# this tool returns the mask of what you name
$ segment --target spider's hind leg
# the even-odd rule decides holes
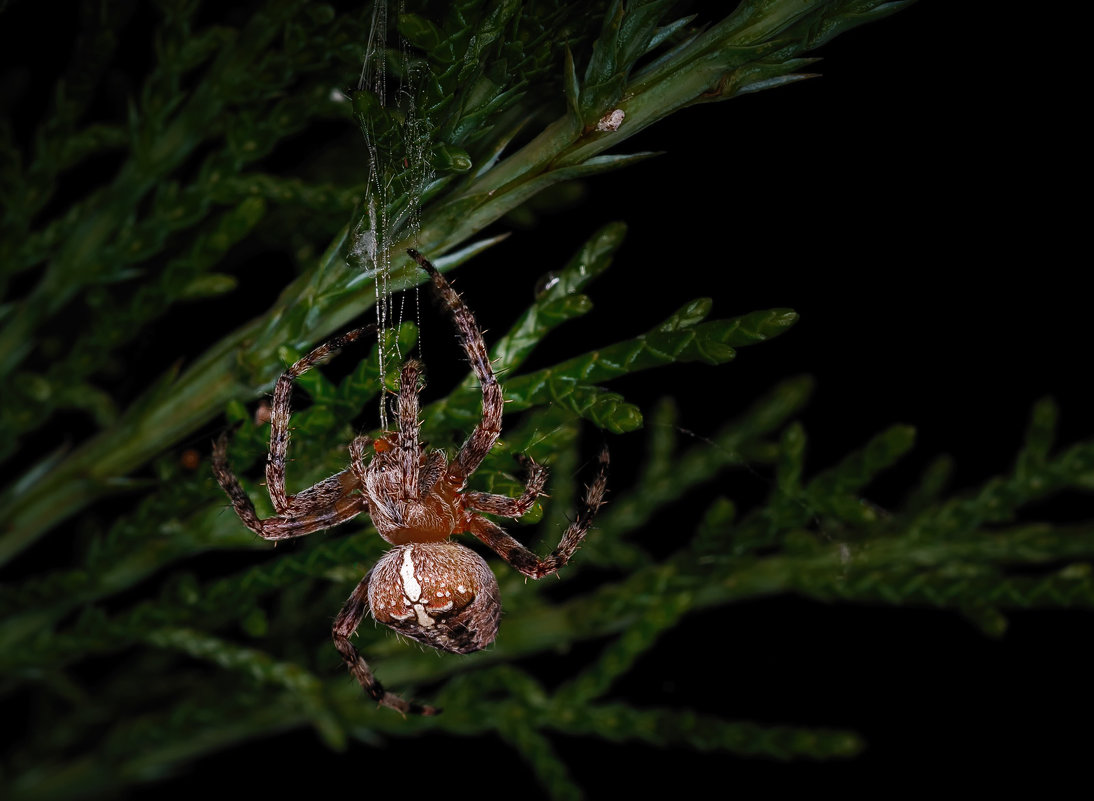
[[[357,680],[368,695],[382,705],[404,714],[414,714],[429,716],[440,714],[441,709],[406,700],[392,693],[385,691],[365,660],[349,639],[353,635],[368,612],[368,587],[371,573],[358,584],[335,620],[332,630],[332,638],[335,646],[350,672]]]

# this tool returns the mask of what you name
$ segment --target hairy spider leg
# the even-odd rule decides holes
[[[371,576],[371,571],[355,588],[335,620],[332,630],[332,637],[334,644],[350,671],[371,698],[381,705],[395,710],[404,715],[409,714],[428,716],[440,714],[442,709],[409,701],[385,690],[375,676],[364,658],[352,643],[349,638],[356,630],[368,612],[368,587]]]
[[[350,460],[350,467],[362,488],[365,484],[367,479],[367,471],[369,450],[375,441],[366,435],[359,435],[352,440],[349,446]]]
[[[548,468],[535,462],[524,454],[517,457],[528,473],[524,491],[517,499],[503,495],[474,491],[467,492],[463,496],[468,507],[475,511],[510,518],[520,518],[528,512],[542,493],[549,474]]]
[[[403,501],[417,501],[426,498],[443,474],[447,463],[444,453],[437,451],[426,453],[424,460],[421,459],[423,447],[419,436],[421,424],[419,394],[423,385],[423,365],[415,360],[407,360],[401,369],[398,408],[399,427],[397,441],[400,457],[400,470],[403,477]]]
[[[304,536],[349,520],[368,509],[367,499],[357,491],[361,485],[355,471],[348,469],[333,475],[291,498],[284,495],[284,479],[285,456],[289,437],[288,424],[291,413],[291,387],[295,378],[361,336],[369,327],[347,332],[319,346],[291,366],[277,381],[271,415],[271,435],[270,450],[267,460],[267,478],[272,502],[279,511],[276,517],[263,520],[259,518],[251,501],[228,465],[227,449],[229,437],[226,431],[214,443],[212,461],[214,475],[243,523],[264,539],[278,540]]]
[[[285,492],[285,478],[286,456],[290,437],[289,422],[291,415],[291,392],[295,379],[357,339],[364,333],[375,328],[371,326],[349,331],[322,344],[296,362],[280,376],[275,387],[271,412],[271,425],[270,444],[266,468],[267,488],[275,511],[279,516],[290,512],[290,501]]]
[[[368,510],[367,498],[355,492],[359,487],[359,481],[348,468],[332,476],[296,496],[288,516],[259,519],[252,502],[228,466],[227,449],[229,438],[226,432],[216,440],[213,447],[212,464],[214,475],[243,523],[252,531],[267,540],[279,540],[303,536],[338,525]]]
[[[472,312],[431,262],[415,250],[407,250],[408,254],[429,274],[438,293],[450,312],[471,367],[480,382],[482,391],[482,418],[446,470],[446,479],[461,488],[470,475],[476,470],[487,455],[500,435],[503,406],[502,390],[493,372],[488,352]]]
[[[419,480],[419,432],[421,424],[419,418],[419,394],[422,375],[422,364],[415,360],[408,360],[403,365],[400,376],[400,386],[398,400],[398,414],[399,426],[396,445],[399,449],[400,470],[403,482],[404,501],[415,501],[420,499],[421,495]]]
[[[500,435],[503,406],[502,390],[494,374],[486,346],[473,313],[434,265],[417,251],[408,250],[408,254],[428,273],[438,293],[451,314],[470,364],[482,387],[482,418],[446,471],[446,479],[460,487],[481,463]],[[469,492],[464,496],[468,507],[474,510],[511,518],[521,518],[533,505],[545,486],[550,471],[524,455],[518,457],[528,472],[525,489],[519,498],[480,492]]]
[[[609,453],[606,446],[599,455],[599,470],[592,483],[587,487],[581,510],[565,531],[557,547],[547,558],[541,558],[516,540],[498,525],[479,515],[472,516],[469,526],[470,532],[494,551],[519,572],[533,579],[539,579],[556,572],[569,561],[584,539],[598,510],[603,503],[607,485],[607,474],[609,463]]]

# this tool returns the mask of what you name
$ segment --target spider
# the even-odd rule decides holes
[[[285,466],[289,435],[291,389],[296,378],[371,329],[356,329],[324,343],[293,364],[278,380],[273,395],[266,483],[276,516],[262,520],[227,463],[228,433],[222,434],[213,445],[213,473],[243,523],[262,538],[275,541],[307,535],[368,513],[380,536],[393,545],[354,590],[333,623],[332,639],[346,666],[372,699],[403,714],[436,715],[440,709],[406,700],[384,689],[350,639],[367,613],[399,633],[445,652],[468,653],[483,649],[496,639],[501,612],[498,584],[486,561],[472,550],[449,539],[456,534],[470,532],[523,575],[536,579],[556,573],[579,548],[605,495],[608,452],[602,449],[597,476],[587,489],[582,508],[548,558],[538,557],[481,513],[517,519],[529,511],[546,484],[548,469],[525,456],[518,457],[528,474],[524,490],[518,498],[464,489],[468,478],[477,469],[500,436],[503,399],[483,338],[470,309],[429,261],[413,250],[407,252],[426,272],[451,315],[461,343],[482,390],[482,417],[451,463],[442,451],[428,450],[419,439],[419,394],[422,383],[422,364],[410,359],[401,366],[396,429],[375,439],[359,435],[349,445],[350,464],[346,469],[293,496],[285,493]]]

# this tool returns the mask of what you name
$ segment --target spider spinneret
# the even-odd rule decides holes
[[[503,400],[482,335],[469,308],[428,260],[412,249],[408,253],[427,272],[456,326],[462,346],[482,389],[482,417],[451,463],[443,451],[425,449],[418,436],[422,365],[410,359],[401,366],[396,430],[374,440],[360,435],[349,444],[350,464],[344,470],[293,496],[285,494],[285,468],[291,410],[291,388],[296,378],[371,329],[356,329],[322,344],[290,367],[277,381],[271,409],[271,435],[265,478],[276,516],[262,520],[227,463],[227,433],[213,444],[213,473],[244,524],[264,539],[277,540],[308,535],[368,512],[379,534],[393,546],[356,587],[334,622],[332,638],[349,671],[374,700],[401,713],[438,714],[437,708],[410,702],[384,689],[350,639],[370,609],[374,618],[399,633],[441,650],[464,654],[487,647],[497,635],[501,611],[497,580],[482,556],[450,539],[453,534],[471,533],[524,575],[536,579],[553,574],[567,562],[580,545],[605,497],[608,450],[601,451],[599,471],[585,494],[582,508],[550,556],[540,559],[483,514],[519,519],[530,510],[546,484],[547,468],[520,456],[529,477],[519,498],[465,490],[467,481],[500,436]]]

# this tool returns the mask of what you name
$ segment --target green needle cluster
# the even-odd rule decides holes
[[[390,18],[389,80],[414,87],[414,113],[356,82],[373,15],[369,5],[350,11],[300,0],[272,0],[246,16],[207,17],[198,0],[159,0],[151,10],[151,62],[137,78],[124,115],[88,114],[132,28],[136,5],[86,1],[86,23],[45,115],[29,135],[0,119],[0,461],[16,476],[0,494],[0,703],[31,697],[32,718],[0,768],[4,798],[106,797],[185,769],[204,756],[276,733],[311,726],[330,748],[423,734],[500,735],[555,798],[579,798],[581,791],[555,747],[559,737],[582,737],[779,759],[852,757],[864,747],[856,732],[728,720],[693,707],[654,707],[619,699],[611,690],[666,632],[699,611],[777,594],[872,605],[928,606],[956,610],[992,636],[1003,634],[1009,609],[1094,605],[1094,539],[1086,526],[1038,523],[1025,512],[1047,498],[1094,485],[1094,442],[1055,448],[1055,405],[1039,403],[1013,469],[962,495],[947,495],[948,462],[934,464],[900,507],[882,510],[867,498],[873,481],[910,452],[916,432],[893,425],[823,470],[806,468],[807,431],[796,419],[813,387],[806,376],[784,380],[704,443],[679,444],[671,397],[647,413],[610,386],[618,378],[692,361],[723,371],[738,352],[789,331],[798,315],[782,307],[715,319],[706,297],[684,304],[651,329],[618,332],[555,364],[527,369],[526,360],[547,335],[594,311],[595,279],[610,267],[627,231],[621,222],[596,230],[491,349],[509,401],[504,438],[475,477],[476,489],[519,493],[512,454],[526,452],[561,476],[518,534],[534,547],[549,541],[572,503],[582,429],[646,437],[646,456],[630,485],[616,483],[587,544],[567,572],[583,590],[566,597],[498,570],[507,612],[497,647],[468,658],[437,658],[364,625],[358,640],[385,684],[407,695],[424,687],[444,715],[408,721],[368,703],[340,668],[324,627],[383,547],[365,519],[276,551],[240,526],[210,474],[206,442],[223,421],[238,426],[230,457],[262,515],[271,514],[259,475],[269,426],[254,422],[253,404],[297,356],[372,308],[381,260],[361,243],[384,242],[393,291],[423,280],[402,253],[411,244],[450,271],[500,240],[475,235],[549,188],[642,162],[649,152],[623,152],[628,139],[681,109],[802,80],[813,50],[844,31],[901,10],[909,0],[742,0],[721,20],[677,16],[671,2],[409,2]],[[271,242],[293,257],[296,271],[261,315],[236,321],[186,366],[171,366],[137,391],[117,379],[128,347],[169,314],[246,288],[233,268],[235,249]],[[347,443],[362,429],[393,369],[374,348],[334,379],[317,369],[298,381],[304,401],[293,418],[292,481],[305,487],[345,466]],[[726,489],[671,535],[671,554],[653,554],[639,532],[694,492],[741,468],[771,476],[768,498],[742,511]],[[434,447],[453,447],[479,418],[480,393],[471,378],[423,409],[423,436]],[[552,688],[527,669],[529,657],[598,642],[581,670]],[[273,156],[312,129],[338,130],[314,162],[287,166]],[[34,452],[41,432],[77,413],[94,429],[51,453]],[[117,167],[70,197],[65,175],[105,159]],[[385,348],[405,355],[418,338],[415,324],[405,322],[385,333]],[[196,470],[176,452],[198,442]],[[117,666],[104,675],[87,667],[97,659]]]

